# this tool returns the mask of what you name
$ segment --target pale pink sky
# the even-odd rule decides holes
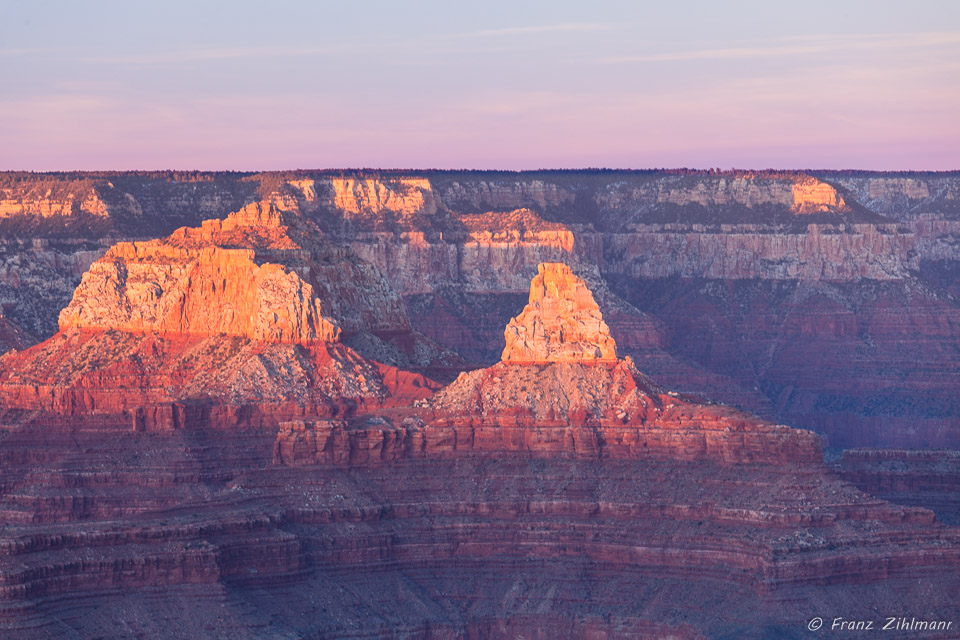
[[[0,169],[262,169],[352,167],[461,168],[644,167],[960,169],[960,4],[949,0],[903,2],[676,2],[654,8],[638,2],[487,2],[467,9],[450,2],[363,2],[277,2],[79,3],[36,0],[29,3],[0,2]]]

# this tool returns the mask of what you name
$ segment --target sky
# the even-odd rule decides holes
[[[960,3],[953,0],[664,1],[421,1],[115,1],[0,0],[0,170],[106,170],[139,169],[268,170],[348,167],[502,169],[603,167],[626,168],[848,168],[886,170],[960,170]]]

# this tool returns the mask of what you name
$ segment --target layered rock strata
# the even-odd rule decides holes
[[[508,328],[519,336],[495,366],[464,374],[424,403],[425,389],[397,391],[418,377],[361,358],[341,342],[272,342],[251,337],[70,328],[44,343],[1,361],[0,389],[35,394],[0,408],[0,629],[5,637],[91,637],[121,628],[133,635],[260,637],[509,637],[746,638],[791,637],[814,615],[870,616],[893,608],[906,616],[950,619],[960,583],[960,531],[940,524],[929,509],[891,505],[839,480],[822,464],[818,436],[666,391],[621,358],[588,286],[564,264],[539,269],[527,305]],[[226,224],[206,228],[274,252],[300,251],[260,226]],[[78,411],[52,411],[44,398],[70,392]],[[166,408],[176,429],[155,431],[148,426]],[[126,298],[144,311],[157,301]],[[197,236],[186,232],[179,242],[191,246]],[[261,208],[243,215],[274,214]]]
[[[870,493],[901,504],[923,507],[933,510],[939,519],[955,526],[960,525],[960,451],[942,450],[921,451],[917,450],[905,450],[849,449],[842,452],[841,458],[833,463],[833,467],[843,479]]]
[[[617,319],[599,288],[594,294],[621,352],[674,388],[708,394],[786,422],[815,427],[841,445],[957,446],[957,419],[952,415],[954,338],[941,332],[942,317],[951,324],[960,287],[960,182],[956,173],[609,171],[543,172],[297,172],[262,174],[208,173],[0,174],[0,189],[11,213],[0,221],[0,303],[11,321],[41,339],[56,333],[58,316],[88,265],[116,241],[162,236],[179,226],[223,216],[263,197],[275,197],[286,209],[299,209],[385,275],[391,287],[403,296],[415,328],[479,364],[496,362],[504,345],[497,343],[517,297],[525,295],[538,263],[556,260],[595,269],[633,309]],[[378,333],[376,341],[343,325],[344,342],[401,367],[418,366],[414,346]],[[792,321],[805,323],[812,362],[803,369],[789,365],[797,350],[790,341]],[[814,299],[815,309],[798,308],[789,289],[827,288],[830,302]],[[725,298],[704,333],[689,320],[703,309],[714,309],[717,296]],[[740,311],[757,295],[768,300],[757,321]],[[859,331],[836,336],[833,327],[848,326],[851,312]],[[901,357],[899,344],[921,358]],[[88,197],[100,204],[83,209]],[[917,328],[903,334],[897,325]],[[655,302],[640,293],[654,291]]]
[[[431,356],[412,333],[400,301],[376,269],[356,258],[350,251],[326,242],[317,227],[272,203],[253,203],[222,221],[210,221],[198,228],[182,228],[164,240],[117,244],[86,273],[69,306],[60,315],[60,332],[45,343],[0,359],[0,392],[4,406],[43,409],[69,415],[99,414],[123,416],[139,428],[182,426],[183,403],[260,404],[260,410],[289,418],[307,412],[336,413],[392,401],[406,402],[427,395],[433,383],[424,377],[365,359],[348,346],[337,343],[342,333],[369,335],[366,345],[386,345],[376,334],[401,338],[410,351]]]
[[[820,459],[819,439],[811,433],[765,423],[726,407],[708,406],[666,391],[637,370],[632,358],[617,359],[615,343],[587,286],[566,264],[542,264],[532,281],[528,305],[506,328],[506,346],[500,363],[488,368],[461,374],[455,381],[437,393],[429,402],[437,417],[424,433],[438,425],[457,434],[452,440],[468,448],[487,441],[518,450],[535,450],[541,445],[550,450],[606,456],[671,455],[689,459],[701,458],[739,462],[754,460],[815,461]]]

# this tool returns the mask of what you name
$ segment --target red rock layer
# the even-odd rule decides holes
[[[841,459],[832,465],[843,479],[870,493],[898,503],[923,507],[933,510],[939,519],[953,525],[960,525],[960,452],[945,450],[922,451],[906,450],[851,449],[843,451]]]
[[[0,359],[0,407],[51,411],[71,417],[91,414],[128,415],[133,423],[160,428],[182,426],[176,406],[202,404],[300,406],[293,416],[312,410],[325,414],[352,410],[359,406],[409,402],[428,396],[436,385],[427,378],[366,360],[344,345],[319,343],[309,345],[275,344],[238,337],[207,337],[139,334],[115,331],[85,332],[68,331],[23,352],[8,355]],[[278,415],[290,415],[287,409]]]
[[[522,450],[611,455],[666,454],[685,459],[702,458],[738,462],[763,459],[772,462],[821,460],[819,439],[811,433],[767,424],[739,412],[721,407],[709,407],[669,393],[638,371],[632,359],[617,360],[616,348],[588,287],[563,264],[544,264],[532,280],[529,304],[505,329],[506,345],[500,364],[463,374],[425,403],[438,415],[427,425],[462,426],[453,444]],[[399,440],[408,441],[412,451],[428,449],[423,435],[406,433]],[[324,451],[330,436],[315,439],[318,453]]]
[[[404,458],[385,444],[384,434],[415,428],[392,412],[368,415],[332,428],[326,451],[342,457],[323,463],[301,457],[294,466],[270,465],[272,455],[287,463],[283,438],[270,429],[215,431],[197,428],[158,434],[113,430],[84,421],[59,424],[33,418],[10,430],[0,444],[0,508],[6,524],[0,538],[0,629],[11,639],[52,632],[65,637],[97,636],[121,623],[133,633],[158,633],[173,622],[187,636],[216,632],[241,638],[267,635],[395,637],[398,628],[411,637],[458,637],[473,630],[494,637],[556,633],[578,636],[595,631],[622,637],[715,637],[766,638],[788,634],[815,614],[856,616],[896,605],[905,615],[946,616],[955,611],[960,542],[957,530],[937,524],[928,510],[891,506],[831,477],[822,465],[784,461],[780,465],[680,461],[633,451],[629,457],[577,457],[544,447],[536,458],[500,437],[498,448],[460,446],[462,429],[447,425],[447,453],[433,445],[440,431],[421,430],[429,441],[424,455]],[[320,423],[304,423],[304,432],[320,427]]]
[[[346,421],[292,421],[281,424],[274,453],[274,462],[289,465],[322,463],[340,465],[435,457],[455,457],[474,453],[521,452],[535,457],[570,456],[591,459],[655,457],[729,464],[760,462],[771,464],[808,463],[818,465],[822,460],[818,436],[810,432],[764,423],[731,409],[699,406],[684,403],[669,405],[639,425],[580,417],[578,421],[535,419],[530,412],[517,411],[514,415],[448,417],[426,414],[408,415],[403,419],[370,418],[370,423],[351,426]]]

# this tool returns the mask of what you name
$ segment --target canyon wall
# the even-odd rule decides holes
[[[813,615],[871,616],[875,607],[917,617],[950,619],[955,609],[960,543],[956,528],[941,525],[927,509],[893,505],[858,491],[814,462],[721,462],[710,455],[676,459],[677,441],[658,454],[623,448],[613,458],[584,448],[571,455],[564,442],[590,442],[576,429],[476,431],[470,440],[463,426],[424,426],[391,414],[363,416],[347,421],[294,421],[273,429],[207,429],[200,421],[174,431],[154,433],[94,424],[92,420],[61,423],[34,416],[12,430],[6,413],[0,419],[7,434],[0,446],[0,508],[6,524],[0,540],[0,628],[6,638],[89,637],[121,626],[130,632],[156,636],[175,622],[185,635],[346,637],[461,637],[475,629],[483,637],[653,637],[765,639],[800,635]]]
[[[378,291],[392,293],[401,343],[423,351],[386,277],[367,283],[349,265],[364,265],[352,251],[333,244],[299,206],[292,210],[282,196],[247,206],[226,219],[179,230],[156,242],[115,245],[85,277],[53,338],[0,358],[0,629],[5,637],[91,637],[120,628],[131,635],[168,635],[172,625],[185,636],[422,638],[485,637],[767,638],[804,636],[813,615],[875,616],[881,610],[927,619],[951,620],[960,579],[960,532],[922,506],[901,506],[865,493],[837,475],[855,472],[856,455],[839,468],[824,465],[820,436],[665,388],[641,372],[615,333],[653,326],[665,345],[674,327],[652,323],[595,266],[538,263],[513,319],[499,326],[505,345],[494,365],[461,373],[445,386],[362,355],[323,327],[350,322],[334,310],[380,304]],[[263,270],[296,284],[298,293],[238,289],[235,281],[261,278]],[[819,335],[824,321],[793,317],[798,335]],[[259,308],[277,306],[268,319],[281,332],[261,331]],[[336,273],[342,294],[313,298]],[[314,323],[295,312],[306,297],[314,301]],[[830,325],[838,339],[847,336],[850,319]],[[369,327],[357,326],[355,334],[385,340]],[[246,313],[220,323],[227,307]]]
[[[496,362],[504,346],[502,326],[522,308],[530,279],[540,262],[565,262],[590,282],[614,338],[644,371],[672,387],[729,402],[786,423],[820,430],[832,446],[958,446],[959,423],[952,389],[956,389],[960,282],[960,224],[956,210],[960,176],[950,173],[889,174],[842,172],[547,171],[543,172],[304,172],[265,174],[6,174],[2,183],[5,204],[11,231],[0,255],[0,294],[7,321],[39,340],[53,334],[82,272],[116,240],[138,240],[205,217],[220,218],[256,199],[269,198],[310,218],[334,240],[384,276],[390,289],[402,297],[410,328],[477,365]],[[393,345],[371,344],[363,337],[347,341],[398,365],[410,360]],[[393,310],[381,326],[381,339],[401,319]],[[374,312],[351,320],[354,326],[369,326],[379,318]],[[331,265],[318,281],[337,280],[338,268]],[[103,206],[82,208],[92,192]],[[362,304],[362,295],[344,309]]]

